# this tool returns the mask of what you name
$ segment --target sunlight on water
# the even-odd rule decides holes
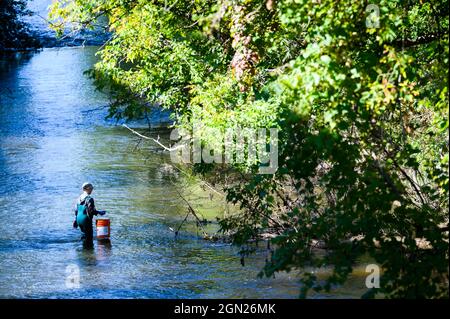
[[[155,146],[147,144],[135,152],[136,139],[130,132],[110,121],[105,120],[106,110],[98,107],[108,104],[108,98],[95,90],[91,82],[82,73],[94,64],[96,47],[47,49],[34,54],[11,54],[0,58],[0,185],[0,297],[65,298],[251,298],[292,298],[298,295],[299,286],[295,275],[284,274],[274,279],[257,279],[256,275],[264,263],[266,252],[262,250],[242,267],[239,260],[238,249],[227,244],[206,242],[195,236],[193,221],[176,240],[168,227],[176,227],[186,215],[186,206],[177,196],[175,186],[188,196],[197,198],[202,192],[197,185],[184,181],[183,176],[167,169],[170,159],[168,155],[156,151]],[[93,252],[81,249],[80,232],[71,228],[74,204],[81,184],[87,180],[92,181],[96,187],[94,195],[99,209],[107,210],[112,223],[112,245],[97,243]],[[223,213],[222,201],[211,201],[206,197],[196,202],[208,218]],[[80,288],[68,288],[66,284],[67,267],[71,265],[78,267],[80,272]],[[340,296],[359,296],[364,279],[358,278],[347,288],[341,289]]]

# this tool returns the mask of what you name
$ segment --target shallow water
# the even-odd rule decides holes
[[[192,227],[183,228],[177,241],[168,227],[177,227],[186,212],[185,204],[178,198],[175,187],[188,195],[196,186],[166,168],[170,158],[165,154],[152,152],[153,145],[145,145],[135,152],[136,139],[129,131],[104,119],[107,110],[97,108],[108,103],[107,97],[97,92],[82,72],[90,67],[94,60],[95,47],[80,48],[46,49],[35,54],[11,55],[2,58],[0,80],[2,90],[0,97],[0,185],[0,297],[100,297],[104,298],[129,297],[284,297],[297,295],[296,284],[287,278],[276,282],[256,279],[258,261],[246,268],[240,265],[237,249],[226,244],[211,243],[198,239]],[[112,223],[112,247],[97,244],[94,251],[82,251],[79,231],[71,228],[74,202],[79,193],[79,187],[87,179],[96,185],[95,196],[98,208],[108,210]],[[66,288],[67,266],[79,266],[81,279],[79,290]]]
[[[95,47],[45,49],[37,53],[13,54],[0,56],[0,298],[296,298],[300,287],[295,274],[281,274],[274,279],[258,279],[257,275],[267,255],[263,249],[241,266],[237,248],[223,243],[214,243],[202,240],[196,234],[194,222],[189,220],[176,240],[169,227],[176,228],[186,215],[186,206],[177,194],[178,190],[195,202],[196,208],[209,219],[225,210],[222,201],[216,198],[211,201],[195,182],[189,181],[168,166],[171,158],[151,144],[142,144],[136,149],[137,139],[129,131],[112,121],[105,120],[108,97],[96,91],[90,80],[82,74],[95,62]],[[79,230],[72,229],[73,209],[81,184],[88,180],[94,183],[97,208],[107,210],[112,224],[111,246],[96,242],[94,251],[82,250]],[[319,298],[360,296],[364,278],[354,277],[347,286],[331,294],[313,296]],[[73,269],[80,274],[79,288],[65,282]],[[166,115],[156,112],[151,120],[155,124]],[[136,127],[143,123],[130,123]]]

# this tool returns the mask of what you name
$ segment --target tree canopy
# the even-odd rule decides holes
[[[38,41],[31,36],[27,24],[22,21],[22,16],[29,14],[29,12],[26,8],[26,0],[2,0],[0,3],[0,51],[7,49],[15,49],[34,48],[39,46]]]
[[[370,289],[363,297],[373,297],[379,293],[386,297],[448,297],[448,47],[449,1],[369,1],[243,0],[61,0],[53,5],[51,18],[73,28],[93,27],[100,16],[106,16],[112,37],[99,51],[101,59],[90,73],[100,88],[108,88],[115,100],[110,107],[110,117],[130,119],[141,117],[155,104],[172,109],[177,127],[191,129],[193,121],[201,121],[205,126],[223,130],[229,127],[279,128],[279,168],[275,174],[255,174],[259,163],[250,162],[227,165],[240,175],[226,186],[227,200],[240,206],[240,212],[220,220],[223,231],[229,232],[235,243],[243,245],[267,230],[274,234],[271,256],[261,274],[271,276],[276,272],[332,265],[335,271],[324,281],[305,270],[302,274],[302,296],[310,289],[327,291],[346,280],[359,256],[369,255],[382,268],[381,289]],[[323,241],[328,249],[326,254],[318,254],[311,247],[317,241]],[[195,164],[198,171],[204,173],[224,168],[213,165]],[[205,130],[201,138],[207,141],[217,137]]]

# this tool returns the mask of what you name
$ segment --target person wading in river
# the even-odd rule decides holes
[[[75,210],[75,220],[73,223],[73,227],[75,228],[79,227],[82,233],[83,247],[86,248],[93,248],[93,227],[92,222],[93,216],[99,215],[103,215],[107,212],[95,210],[94,200],[91,196],[94,188],[91,183],[83,183],[82,188],[83,192],[77,200],[77,204]]]

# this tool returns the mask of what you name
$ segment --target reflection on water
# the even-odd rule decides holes
[[[107,261],[110,256],[111,256],[112,252],[112,245],[110,240],[104,240],[100,241],[100,239],[97,244],[96,255],[96,259],[99,261]]]
[[[134,151],[136,140],[127,130],[105,119],[106,110],[98,107],[108,104],[108,98],[95,90],[91,82],[82,73],[95,62],[95,47],[80,48],[46,49],[33,55],[0,56],[0,220],[0,297],[63,298],[215,298],[242,297],[246,298],[297,297],[299,287],[295,275],[283,274],[274,279],[257,279],[256,275],[266,256],[263,250],[241,267],[236,248],[227,244],[206,242],[197,238],[194,232],[183,231],[177,241],[169,228],[179,224],[186,213],[185,204],[177,198],[176,186],[192,197],[197,186],[186,184],[183,177],[167,170],[170,159],[166,153],[151,152],[154,145],[144,145],[142,151]],[[72,229],[73,207],[81,184],[87,180],[92,181],[96,187],[94,194],[98,208],[108,210],[111,221],[111,244],[96,242],[94,250],[82,250],[79,230]],[[80,289],[66,288],[66,267],[73,264],[80,268]],[[200,205],[206,211],[220,213],[224,208],[205,199]],[[354,296],[364,281],[360,279],[349,288],[340,292],[340,296]]]

